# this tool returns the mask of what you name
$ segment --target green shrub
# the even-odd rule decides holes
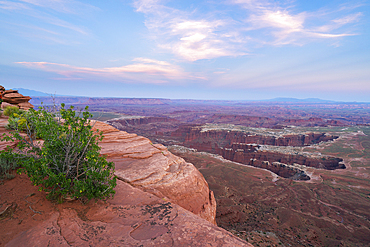
[[[19,167],[16,160],[13,156],[12,152],[6,151],[4,151],[0,153],[0,179],[9,179],[14,178],[14,175],[10,172],[12,171]]]
[[[21,111],[17,113],[15,113],[15,112],[10,115],[8,120],[8,124],[5,127],[8,129],[10,129],[18,131],[30,131],[35,128],[34,124],[31,117],[32,113],[28,111]]]
[[[5,107],[4,111],[4,115],[7,116],[11,116],[15,113],[19,114],[22,113],[22,109],[21,111],[17,106],[9,106]]]
[[[19,126],[10,136],[4,138],[8,140],[19,140],[18,147],[19,151],[25,158],[19,160],[23,170],[30,178],[34,185],[40,186],[40,190],[45,190],[48,194],[48,199],[56,199],[61,202],[68,197],[74,198],[99,199],[105,199],[113,195],[116,184],[116,179],[114,176],[114,164],[108,161],[99,153],[100,149],[97,143],[103,139],[102,132],[98,131],[94,132],[88,119],[92,115],[87,111],[88,107],[82,112],[76,113],[72,105],[68,110],[63,103],[59,110],[50,112],[47,108],[42,107],[37,111],[30,109],[26,115],[24,125],[27,132],[27,137],[22,137]],[[39,137],[43,139],[43,144],[35,138]]]

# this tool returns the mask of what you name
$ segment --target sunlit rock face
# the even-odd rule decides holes
[[[115,175],[118,177],[115,196],[107,201],[91,201],[85,204],[76,200],[59,204],[55,204],[47,200],[43,191],[39,191],[25,175],[18,175],[12,180],[5,182],[0,193],[2,199],[16,205],[15,219],[0,221],[0,227],[4,233],[0,237],[0,242],[5,246],[209,246],[252,246],[252,245],[215,225],[216,203],[213,195],[203,177],[193,165],[172,154],[163,145],[154,145],[146,138],[120,131],[104,123],[96,122],[93,129],[103,131],[105,137],[101,143],[101,153],[107,156],[108,160],[116,162],[116,170]],[[0,121],[0,131],[6,131],[4,127],[5,121]],[[34,215],[30,214],[30,210],[38,210]],[[31,202],[37,200],[37,205]]]
[[[143,190],[175,203],[209,221],[215,224],[216,204],[213,193],[209,188],[207,183],[202,175],[193,165],[174,155],[167,150],[167,148],[160,144],[152,144],[149,139],[122,131],[101,122],[96,122],[94,128],[101,130],[104,134],[104,138],[100,145],[102,149],[101,153],[107,156],[108,160],[114,162],[116,169],[115,174],[117,178]]]

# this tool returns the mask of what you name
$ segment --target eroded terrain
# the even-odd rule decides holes
[[[332,129],[333,133],[340,136],[335,142],[309,146],[302,149],[309,152],[331,155],[342,158],[346,165],[346,169],[334,170],[329,170],[304,167],[305,171],[312,179],[308,181],[295,181],[291,179],[286,179],[271,172],[234,162],[230,162],[219,156],[179,146],[172,146],[169,150],[195,165],[205,177],[215,195],[217,203],[217,213],[216,220],[218,225],[247,240],[257,246],[279,246],[279,243],[289,246],[368,246],[370,230],[370,185],[369,181],[370,173],[370,128],[351,128],[344,130]]]
[[[217,203],[217,213],[216,220],[218,225],[256,246],[367,246],[370,241],[370,120],[370,104],[300,104],[250,103],[156,100],[154,104],[120,104],[100,105],[95,102],[90,107],[95,111],[114,112],[121,116],[106,121],[118,129],[148,137],[154,143],[160,143],[167,146],[171,152],[194,164],[204,176],[215,196]]]

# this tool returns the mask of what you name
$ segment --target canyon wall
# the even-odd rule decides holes
[[[115,122],[113,123],[117,123],[117,122],[123,126],[133,126],[146,124],[155,123],[160,123],[177,122],[177,120],[171,118],[165,117],[137,117],[135,118],[128,118],[116,119],[112,121],[108,121],[108,123]]]
[[[197,150],[221,155],[223,158],[240,163],[266,169],[271,171],[282,177],[298,180],[309,180],[310,178],[303,169],[302,166],[331,170],[338,169],[344,169],[343,159],[326,156],[314,156],[299,154],[284,153],[271,150],[260,150],[260,145],[266,145],[267,149],[270,146],[285,146],[302,147],[323,142],[335,140],[339,136],[328,135],[324,133],[312,133],[279,135],[265,134],[267,135],[225,129],[221,130],[211,130],[213,129],[204,130],[204,126],[182,126],[176,131],[172,133],[173,137],[183,140],[183,145]]]
[[[200,148],[211,150],[215,148],[215,144],[221,147],[229,146],[234,143],[258,144],[261,145],[284,146],[302,147],[309,145],[316,144],[323,141],[330,141],[338,138],[338,136],[327,135],[324,133],[316,133],[294,134],[280,136],[252,134],[239,131],[225,130],[212,130],[202,131],[202,127],[188,127],[188,129],[182,129],[189,132],[184,135],[177,132],[177,136],[185,136],[184,143],[193,147],[194,149],[198,145],[203,146]],[[215,143],[213,146],[209,146],[210,142]]]
[[[314,168],[331,170],[338,169],[344,169],[345,167],[342,159],[328,156],[323,156],[322,158],[310,157],[302,155],[297,155],[287,154],[270,151],[259,151],[257,145],[254,145],[238,143],[239,144],[232,144],[231,148],[220,148],[218,152],[223,158],[240,163],[269,170],[285,178],[292,178],[298,180],[308,180],[310,179],[300,167],[294,165],[296,164]]]

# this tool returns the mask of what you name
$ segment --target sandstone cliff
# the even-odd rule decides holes
[[[104,138],[101,143],[102,153],[108,156],[108,160],[116,162],[116,174],[118,178],[115,197],[105,202],[100,201],[96,203],[92,201],[85,205],[77,201],[68,202],[58,205],[53,204],[45,199],[45,193],[37,190],[25,175],[18,176],[14,179],[4,182],[0,191],[0,196],[12,210],[8,217],[0,221],[0,246],[179,246],[253,246],[215,225],[216,204],[213,194],[204,178],[193,165],[170,153],[164,146],[152,144],[149,139],[118,130],[104,123],[96,122],[94,127],[104,132]],[[0,121],[3,125],[7,121]],[[0,127],[1,132],[6,130]]]
[[[113,161],[116,166],[116,175],[119,179],[162,198],[166,198],[175,203],[209,221],[215,224],[216,204],[214,197],[213,192],[209,190],[208,185],[201,173],[191,164],[176,156],[169,152],[163,145],[157,144],[152,144],[149,139],[122,131],[101,122],[96,122],[95,127],[103,132],[105,137],[100,144],[102,148],[101,153],[107,156],[109,161]]]

